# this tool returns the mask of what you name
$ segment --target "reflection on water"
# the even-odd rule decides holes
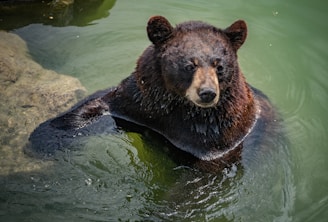
[[[189,168],[178,167],[165,151],[165,144],[155,141],[146,140],[134,133],[95,137],[88,140],[82,150],[59,154],[53,165],[41,171],[0,177],[0,216],[5,220],[36,220],[53,219],[70,221],[77,218],[87,221],[134,220],[156,220],[205,221],[215,219],[219,221],[326,221],[328,208],[327,141],[328,84],[326,80],[328,55],[326,48],[328,36],[326,15],[327,3],[323,2],[250,1],[218,2],[214,0],[200,3],[191,1],[171,1],[159,2],[139,1],[133,4],[129,1],[118,1],[108,17],[94,22],[93,26],[56,28],[38,24],[32,24],[13,31],[27,41],[33,58],[44,66],[79,78],[90,92],[116,84],[133,70],[137,58],[148,43],[144,27],[150,15],[161,14],[169,18],[172,23],[178,23],[190,19],[201,20],[224,27],[241,17],[248,22],[249,30],[248,40],[239,53],[240,63],[247,79],[251,84],[265,92],[279,109],[283,117],[289,142],[276,144],[272,150],[246,161],[243,166],[237,165],[219,175],[205,174]]]
[[[27,2],[21,1],[16,1],[14,4],[13,1],[6,1],[0,2],[0,28],[6,30],[10,30],[26,26],[27,25],[35,23],[39,23],[47,25],[58,26],[70,26],[68,25],[84,26],[90,24],[93,20],[104,18],[109,15],[109,10],[115,5],[115,0],[105,0],[107,1],[99,0],[88,1],[80,0],[64,0],[60,1],[56,0],[52,1],[28,1]]]

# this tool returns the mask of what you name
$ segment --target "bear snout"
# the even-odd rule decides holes
[[[185,97],[188,99],[196,105],[203,108],[207,108],[216,106],[218,102],[220,94],[220,89],[217,75],[214,68],[213,67],[207,68],[208,67],[204,67],[197,69],[197,70],[194,74],[192,82],[186,91]]]
[[[206,87],[207,88],[201,88],[198,93],[199,98],[200,98],[202,103],[209,103],[213,101],[217,95],[214,89]]]
[[[186,98],[196,105],[197,106],[204,108],[207,108],[216,106],[218,102],[219,98],[219,91],[211,87],[204,87],[198,88],[194,86],[191,87],[190,86],[186,92]]]

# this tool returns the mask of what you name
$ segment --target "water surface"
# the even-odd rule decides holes
[[[240,65],[249,83],[264,92],[278,108],[284,120],[288,142],[279,144],[263,156],[257,156],[245,167],[235,166],[219,175],[205,174],[196,170],[177,166],[165,151],[165,145],[155,139],[144,138],[134,132],[88,138],[82,150],[59,154],[53,165],[43,170],[0,176],[0,218],[4,221],[23,219],[35,221],[54,220],[106,221],[131,220],[229,221],[325,221],[328,216],[328,198],[327,127],[328,97],[327,64],[328,58],[327,41],[328,37],[327,14],[328,4],[323,1],[264,1],[175,1],[171,0],[163,2],[141,0],[136,2],[118,0],[105,17],[100,17],[81,26],[70,25],[61,27],[38,23],[29,24],[11,31],[21,36],[27,43],[34,59],[46,68],[77,77],[90,92],[116,85],[133,71],[137,58],[149,44],[145,30],[148,18],[153,15],[164,15],[174,24],[188,20],[200,20],[225,28],[238,19],[246,20],[249,30],[248,39],[239,52]]]

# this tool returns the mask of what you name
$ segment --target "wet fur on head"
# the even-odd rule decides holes
[[[147,30],[148,38],[154,44],[149,47],[140,59],[143,62],[138,62],[137,70],[153,69],[146,73],[146,75],[140,76],[141,81],[138,82],[141,88],[149,90],[150,85],[147,85],[147,81],[152,82],[151,78],[155,78],[154,81],[162,80],[161,84],[169,91],[174,94],[184,97],[197,106],[205,108],[216,106],[219,100],[221,92],[225,90],[225,82],[221,86],[222,78],[226,82],[230,82],[230,78],[229,73],[239,72],[238,68],[236,52],[246,39],[247,33],[246,23],[240,19],[224,30],[212,26],[203,22],[193,21],[181,23],[174,28],[167,19],[161,16],[154,16],[149,19]],[[151,73],[161,73],[161,76],[147,76]],[[150,59],[146,63],[142,59]],[[227,61],[234,61],[234,63],[227,63]],[[148,55],[153,53],[152,57]],[[225,60],[221,58],[230,58]],[[141,72],[137,71],[137,75]]]

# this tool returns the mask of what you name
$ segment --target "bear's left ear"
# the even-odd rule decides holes
[[[149,19],[147,27],[147,32],[149,40],[155,45],[159,45],[163,43],[168,39],[169,39],[172,34],[173,30],[173,28],[166,18],[161,16],[154,16]]]
[[[247,36],[247,26],[244,20],[239,20],[235,22],[230,26],[224,30],[224,32],[229,38],[235,51],[237,51],[241,46],[244,42]]]

